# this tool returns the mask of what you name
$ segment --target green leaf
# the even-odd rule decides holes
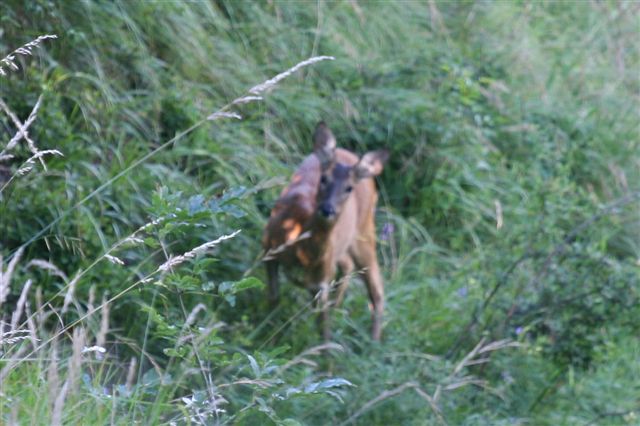
[[[248,354],[247,355],[248,360],[249,358],[250,365],[255,377],[257,378],[261,376],[261,371],[259,367],[257,362],[254,357]]]
[[[233,282],[226,281],[221,283],[218,287],[218,290],[221,295],[235,294],[239,292],[258,287],[262,289],[265,285],[258,279],[254,277],[248,277],[239,281]]]
[[[147,237],[148,238],[144,238],[144,244],[149,247],[152,248],[157,248],[161,246],[155,238]]]
[[[203,291],[207,292],[212,290],[215,289],[216,285],[214,282],[210,281],[203,283],[201,287]]]
[[[228,205],[223,207],[223,212],[227,213],[235,218],[240,218],[246,216],[246,213],[241,209],[237,206],[233,205]]]
[[[206,209],[205,208],[204,203],[204,197],[202,194],[198,194],[189,198],[188,203],[188,210],[190,215],[195,215],[193,214],[201,212]]]
[[[327,389],[344,386],[354,386],[352,383],[345,379],[341,378],[332,378],[319,382],[311,383],[305,387],[304,392],[307,393],[314,393],[322,390]]]
[[[282,420],[277,423],[280,426],[302,426],[302,423],[301,423],[294,419],[288,418],[283,420]]]
[[[277,358],[280,355],[290,350],[292,348],[288,345],[284,345],[276,347],[268,352],[268,356],[273,359]]]
[[[243,186],[240,186],[235,188],[231,188],[224,192],[224,194],[219,199],[220,204],[223,204],[229,201],[240,198],[241,197],[247,192],[247,188]]]
[[[231,294],[229,294],[224,296],[225,301],[227,301],[228,302],[230,306],[235,307],[236,299],[235,295]]]

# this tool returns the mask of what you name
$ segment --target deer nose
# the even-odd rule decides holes
[[[334,208],[331,204],[327,203],[320,204],[319,211],[322,216],[326,218],[334,216],[336,213]]]

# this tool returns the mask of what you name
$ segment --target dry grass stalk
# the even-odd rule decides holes
[[[286,242],[277,247],[268,250],[263,257],[261,261],[266,261],[274,259],[276,255],[282,253],[290,247],[296,244],[301,241],[309,238],[312,236],[311,231],[306,231],[300,234],[297,238]]]
[[[302,68],[324,60],[334,60],[335,58],[331,56],[317,56],[308,59],[297,64],[287,70],[264,82],[260,84],[255,86],[249,90],[249,93],[253,95],[258,95],[264,92],[268,91],[274,87],[282,80],[286,78]]]
[[[68,283],[67,290],[63,303],[63,306],[61,312],[63,314],[67,312],[69,306],[73,301],[76,285],[82,275],[82,271],[80,270],[69,284]]]
[[[345,425],[353,422],[364,413],[380,402],[399,394],[408,389],[412,389],[420,396],[428,402],[436,417],[439,423],[447,424],[438,405],[439,399],[443,391],[451,391],[469,385],[476,385],[500,397],[503,397],[487,385],[486,381],[478,379],[470,375],[458,376],[463,369],[470,366],[488,362],[490,358],[475,358],[478,356],[509,347],[516,347],[521,345],[508,339],[496,341],[485,345],[486,338],[483,338],[462,360],[455,365],[451,373],[441,382],[436,385],[433,395],[430,395],[426,392],[415,382],[407,382],[393,389],[384,391],[379,395],[366,403],[358,410],[341,424]]]
[[[5,155],[9,151],[15,148],[15,147],[20,140],[24,138],[27,142],[29,149],[34,155],[38,153],[38,150],[35,145],[34,141],[30,139],[28,132],[29,126],[35,121],[42,99],[42,94],[38,99],[27,119],[23,124],[19,119],[16,114],[12,112],[2,98],[0,98],[0,106],[11,119],[18,130],[4,149],[0,152],[0,156]]]
[[[488,386],[487,382],[468,375],[460,377],[456,377],[464,369],[471,366],[489,362],[489,357],[485,355],[484,357],[476,358],[481,355],[510,347],[520,347],[520,343],[505,339],[485,344],[486,339],[484,337],[454,368],[447,378],[441,383],[437,387],[433,397],[434,402],[437,402],[441,394],[442,390],[453,390],[470,384],[478,386],[501,397],[496,391]]]
[[[244,378],[240,379],[230,383],[224,383],[216,386],[219,388],[229,387],[237,385],[253,385],[258,386],[262,388],[268,388],[274,385],[274,384],[265,380],[250,379]]]
[[[44,324],[46,317],[44,311],[42,287],[38,286],[36,289],[36,293],[35,298],[36,302],[37,324],[38,329],[44,329]]]
[[[496,213],[496,227],[499,231],[503,226],[503,210],[502,205],[499,200],[495,199],[494,202]]]
[[[58,348],[57,339],[52,340],[50,360],[47,369],[47,381],[49,388],[49,401],[54,402],[58,393],[60,389],[60,381],[58,369]]]
[[[102,305],[101,319],[100,328],[97,334],[96,339],[96,345],[100,347],[106,347],[106,337],[109,331],[109,314],[110,306],[107,299],[106,295],[103,296]],[[101,356],[100,353],[95,353],[99,360]]]
[[[17,129],[15,134],[0,153],[0,161],[8,160],[14,157],[7,153],[14,149],[20,140],[24,139],[27,143],[28,148],[33,155],[24,163],[19,168],[0,189],[0,194],[17,177],[23,176],[33,170],[35,160],[39,160],[45,171],[47,168],[43,158],[46,155],[56,155],[63,156],[60,151],[53,149],[40,151],[37,147],[34,141],[30,138],[28,130],[31,125],[35,120],[42,101],[42,96],[41,94],[24,124],[7,105],[1,97],[0,100],[0,108],[10,117]],[[30,54],[30,50],[23,47],[23,51]]]
[[[74,392],[77,386],[78,381],[80,377],[82,362],[82,354],[85,348],[86,340],[86,336],[85,329],[79,325],[78,327],[74,328],[72,338],[72,355],[68,362],[67,380],[70,385],[69,391]]]
[[[7,344],[11,345],[21,341],[29,339],[28,330],[12,330],[5,332],[0,332],[0,344]]]
[[[178,265],[189,259],[195,258],[199,254],[203,253],[219,244],[221,242],[232,238],[242,231],[241,230],[237,230],[229,235],[222,236],[217,239],[203,244],[195,248],[190,251],[176,257],[172,257],[164,263],[158,267],[157,271],[166,272]]]
[[[27,351],[28,345],[18,345],[17,347],[18,349],[12,354],[11,358],[5,357],[6,365],[0,371],[0,389],[2,389],[4,379],[8,376],[10,372],[14,371],[14,368],[24,360],[23,354]]]
[[[32,259],[26,266],[27,268],[34,267],[40,268],[40,269],[51,272],[52,274],[61,278],[66,282],[68,281],[68,277],[65,273],[52,263],[42,259]]]
[[[131,238],[134,238],[136,234],[146,231],[150,228],[154,227],[168,220],[172,219],[176,217],[176,215],[172,213],[168,215],[157,218],[152,221],[145,224],[140,227],[128,237],[128,238],[124,240],[127,241]]]
[[[210,326],[204,327],[199,327],[196,333],[189,333],[185,334],[185,330],[183,327],[183,331],[181,335],[177,340],[177,346],[182,345],[188,341],[193,340],[192,344],[197,347],[205,341],[206,341],[208,337],[214,330],[217,330],[227,325],[223,322],[219,322]]]
[[[64,383],[62,387],[57,394],[54,394],[54,402],[51,419],[51,426],[62,426],[62,417],[64,405],[69,387],[69,382],[67,379]]]
[[[40,339],[37,336],[37,332],[38,328],[37,328],[34,320],[34,316],[32,314],[29,302],[27,301],[25,305],[25,314],[27,317],[27,329],[28,329],[31,342],[34,349],[37,345],[37,343]]]
[[[61,152],[57,150],[42,150],[44,151],[39,151],[27,160],[4,184],[0,189],[0,194],[12,183],[15,178],[26,175],[28,173],[33,169],[33,164],[36,159],[38,159],[46,169],[45,163],[42,158],[46,155],[53,155],[64,156]]]
[[[431,29],[438,29],[438,31],[446,36],[450,33],[449,32],[445,24],[441,14],[437,7],[437,6],[434,0],[429,0],[428,4],[430,13],[431,23]]]
[[[465,367],[469,365],[468,363],[471,359],[477,355],[482,348],[486,338],[482,338],[478,344],[456,365],[451,373],[448,377],[450,378],[454,376],[459,372]]]
[[[227,411],[218,407],[221,405],[229,403],[222,395],[214,394],[211,398],[204,401],[200,401],[193,395],[190,397],[187,396],[180,398],[185,405],[185,409],[189,412],[189,417],[184,419],[194,424],[203,425],[211,423],[211,419],[215,419],[215,424],[219,423],[218,420],[218,415]]]
[[[33,166],[27,165],[29,166],[22,167],[15,172],[15,176],[18,177],[24,176],[29,173],[33,170]]]
[[[27,299],[28,292],[32,284],[32,280],[28,279],[23,288],[20,296],[16,305],[16,307],[12,315],[11,324],[11,328],[12,330],[16,328],[19,320],[22,315]]]
[[[192,310],[187,317],[185,322],[183,326],[183,332],[194,323],[197,317],[197,314],[201,311],[206,311],[206,307],[203,303],[198,303]]]
[[[20,424],[18,420],[18,405],[14,404],[11,410],[11,418],[10,416],[9,426],[20,426]]]
[[[51,358],[47,371],[47,382],[49,386],[49,399],[52,403],[51,425],[56,426],[62,424],[62,412],[69,385],[67,380],[61,387],[58,369],[58,359],[57,338],[52,341]]]
[[[241,120],[242,116],[237,113],[233,112],[218,111],[208,116],[207,119],[212,121],[216,120],[220,118],[233,118]]]
[[[250,95],[238,98],[233,101],[232,100],[232,105],[249,103],[255,101],[259,101],[263,100],[263,97],[259,96],[253,96]]]
[[[20,247],[3,272],[3,267],[2,256],[0,256],[0,309],[5,301],[10,292],[10,285],[12,276],[16,266],[20,259],[24,251],[24,247]]]
[[[87,305],[87,311],[88,313],[92,313],[95,309],[94,305],[95,301],[96,294],[95,285],[92,285],[89,290],[88,300]]]
[[[105,254],[104,257],[110,262],[114,264],[119,266],[123,266],[125,265],[124,261],[117,257],[109,254]]]
[[[6,67],[10,70],[18,70],[19,68],[16,63],[17,56],[32,56],[32,50],[40,45],[44,40],[51,39],[56,39],[58,35],[41,35],[35,39],[16,49],[0,60],[0,76],[6,76],[7,72],[4,67]]]
[[[133,386],[135,378],[137,374],[137,359],[136,357],[132,357],[130,362],[129,365],[125,386],[127,391],[130,392]]]
[[[314,355],[320,355],[324,351],[336,350],[337,351],[343,352],[344,348],[340,345],[332,342],[328,342],[320,345],[315,346],[304,351],[294,358],[282,366],[279,370],[280,373],[295,365],[300,364],[304,364],[310,366],[315,367],[318,365],[315,361],[308,359],[309,356]]]
[[[379,403],[403,392],[408,389],[412,389],[427,401],[430,405],[440,423],[447,425],[439,409],[429,395],[421,389],[417,383],[411,382],[407,382],[393,389],[383,391],[376,397],[366,403],[357,411],[341,424],[341,426],[352,423],[363,414]]]
[[[242,116],[236,112],[226,110],[233,105],[238,105],[263,100],[263,97],[259,95],[272,89],[282,80],[293,74],[302,68],[324,60],[333,60],[336,58],[329,56],[316,56],[300,62],[287,70],[266,81],[251,88],[248,95],[237,98],[230,103],[208,116],[207,119],[212,121],[222,118],[229,118],[242,119]]]
[[[42,158],[46,155],[65,156],[58,150],[54,149],[50,149],[48,150],[39,150],[33,154],[30,158],[26,160],[25,164],[33,164],[35,159],[41,160],[42,162]]]

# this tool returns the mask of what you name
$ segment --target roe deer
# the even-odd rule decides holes
[[[305,159],[294,174],[290,183],[282,192],[273,209],[264,231],[263,244],[266,254],[264,259],[268,276],[269,298],[272,303],[277,303],[279,295],[278,282],[278,265],[301,268],[303,273],[302,285],[314,294],[320,293],[322,329],[324,339],[329,341],[329,295],[330,285],[339,266],[342,276],[337,289],[336,306],[342,302],[349,278],[355,267],[362,271],[372,307],[372,339],[380,340],[384,305],[384,289],[376,252],[376,239],[374,212],[378,196],[373,178],[381,173],[389,152],[385,150],[368,152],[360,159],[353,153],[337,147],[335,137],[323,121],[317,125],[314,135],[314,152]]]

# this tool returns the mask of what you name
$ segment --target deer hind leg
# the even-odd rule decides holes
[[[315,296],[318,302],[317,305],[320,313],[318,319],[321,332],[325,341],[327,342],[331,340],[330,319],[330,294],[331,282],[335,274],[336,269],[335,264],[330,263],[323,265],[322,269],[311,272],[308,278],[307,282],[317,283],[316,285],[312,285],[310,289],[311,291],[315,290]]]
[[[316,305],[316,311],[319,313],[317,319],[317,325],[319,330],[322,335],[325,342],[330,341],[331,337],[329,308],[330,302],[329,304],[330,282],[322,282],[318,285],[307,289]]]
[[[354,263],[350,255],[347,255],[338,261],[338,265],[340,268],[342,276],[338,283],[336,299],[335,303],[335,307],[339,307],[342,303],[344,298],[345,293],[349,285],[351,276],[353,272],[354,268]]]
[[[358,244],[354,254],[356,263],[358,269],[363,269],[363,276],[367,289],[371,304],[372,316],[372,340],[380,340],[382,332],[382,327],[384,308],[384,286],[381,274],[374,245],[366,241],[363,241]]]
[[[368,267],[364,272],[364,277],[369,295],[372,305],[372,336],[373,340],[380,340],[381,336],[384,310],[384,289],[382,279],[377,262],[375,262]]]

